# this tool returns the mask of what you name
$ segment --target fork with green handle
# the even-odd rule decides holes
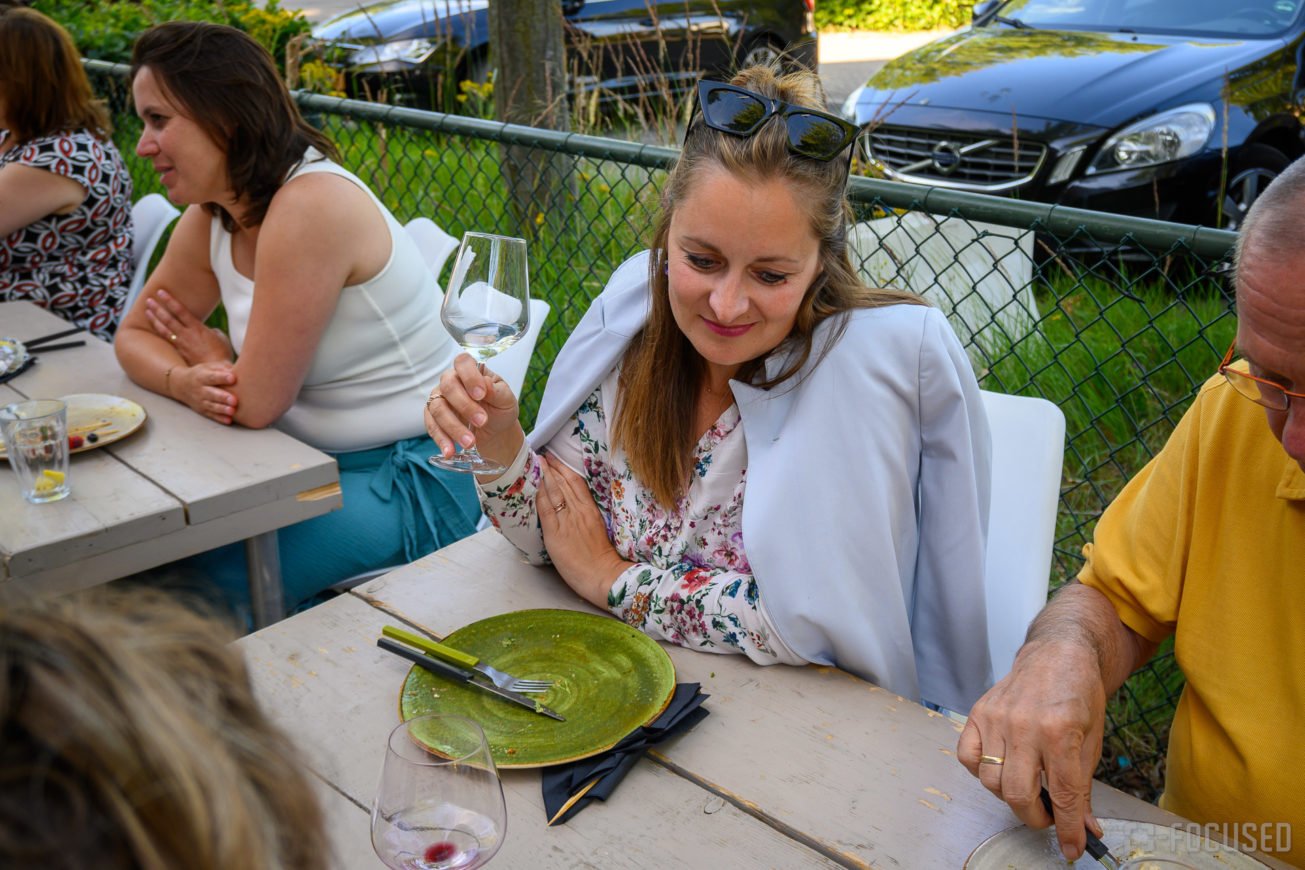
[[[487,664],[474,656],[405,630],[392,626],[384,626],[382,631],[383,635],[418,649],[441,660],[477,671],[487,677],[498,687],[521,693],[545,693],[554,685],[552,680],[519,679]]]

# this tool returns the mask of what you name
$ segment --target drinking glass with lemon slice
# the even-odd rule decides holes
[[[68,477],[69,453],[65,404],[60,400],[43,399],[14,403],[0,407],[0,423],[8,459],[17,474],[23,499],[35,504],[57,501],[70,493]]]

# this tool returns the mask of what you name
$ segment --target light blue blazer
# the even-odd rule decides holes
[[[743,510],[743,545],[774,627],[793,650],[812,662],[838,666],[904,696],[964,712],[992,683],[987,637],[983,574],[990,480],[990,436],[976,381],[968,360],[942,313],[924,306],[896,305],[851,312],[842,338],[819,360],[825,335],[818,331],[812,355],[799,375],[768,391],[735,380],[730,384],[741,415],[749,464]],[[623,262],[588,310],[554,362],[530,444],[537,450],[548,442],[616,365],[650,310],[647,252]],[[771,358],[767,372],[776,375],[785,360]]]

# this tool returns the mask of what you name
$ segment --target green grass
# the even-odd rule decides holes
[[[1152,661],[1134,674],[1107,703],[1107,726],[1097,775],[1117,787],[1149,800],[1155,798],[1163,788],[1166,750],[1174,707],[1184,684],[1183,676],[1173,657],[1173,638],[1165,641]]]
[[[1066,459],[1057,536],[1057,585],[1077,571],[1078,552],[1089,539],[1096,518],[1126,482],[1160,450],[1200,384],[1213,373],[1236,328],[1228,299],[1213,281],[1200,282],[1176,293],[1170,281],[1144,277],[1125,292],[1100,278],[1053,273],[1037,292],[1041,318],[1031,333],[998,353],[980,381],[986,389],[1044,397],[1056,403],[1066,415]]]

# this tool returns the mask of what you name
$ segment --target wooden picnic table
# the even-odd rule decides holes
[[[492,868],[784,868],[837,867],[960,868],[970,852],[987,837],[1018,824],[1012,813],[964,770],[954,757],[958,723],[833,667],[760,667],[737,655],[715,655],[667,645],[680,682],[701,682],[711,714],[692,730],[650,751],[606,803],[593,803],[564,826],[546,827],[538,770],[504,770],[502,776],[508,807],[507,837]],[[487,616],[528,608],[561,608],[597,612],[567,588],[553,569],[530,566],[497,532],[488,529],[236,643],[246,655],[260,701],[304,752],[326,804],[339,867],[383,868],[370,849],[368,812],[383,760],[387,734],[399,721],[398,702],[408,663],[374,646],[384,624],[396,624],[437,638]],[[1171,824],[1182,819],[1098,782],[1093,797],[1097,815]]]
[[[119,367],[111,345],[87,334],[61,340],[85,339],[87,345],[43,354],[32,368],[0,387],[0,405],[32,398],[51,398],[80,393],[108,394],[130,399],[144,408],[148,416],[141,430],[120,441],[70,457],[71,495],[57,502],[34,506],[22,500],[15,475],[0,468],[0,594],[62,593],[95,585],[234,542],[245,541],[255,625],[267,625],[283,616],[276,529],[338,509],[342,501],[335,459],[277,430],[222,426],[199,415],[184,405],[135,385]],[[31,339],[66,329],[70,324],[30,302],[0,303],[0,336]]]

